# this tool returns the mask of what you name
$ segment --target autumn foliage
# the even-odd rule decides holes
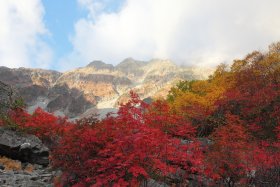
[[[66,118],[57,117],[50,113],[46,112],[40,108],[37,108],[32,115],[28,114],[24,109],[18,108],[8,112],[8,118],[3,119],[0,124],[4,125],[12,129],[23,131],[38,136],[44,143],[49,144],[49,145],[54,143],[60,137],[61,137],[66,129],[65,127],[69,125],[71,123],[67,122]]]
[[[200,172],[201,168],[202,156],[198,143],[182,144],[180,139],[174,137],[172,132],[167,132],[165,126],[166,122],[174,122],[174,125],[179,125],[176,116],[171,115],[164,118],[159,114],[153,115],[145,112],[148,106],[140,100],[137,95],[131,92],[131,101],[120,107],[117,117],[109,117],[98,124],[91,127],[82,127],[65,136],[53,153],[54,156],[53,161],[54,166],[59,167],[69,172],[67,175],[76,175],[72,179],[74,183],[79,182],[79,184],[85,186],[89,185],[96,186],[107,185],[124,186],[139,185],[141,181],[152,177],[156,177],[158,181],[162,181],[171,174],[184,170],[184,177],[193,173]],[[191,139],[194,135],[194,129],[190,126],[184,126],[191,129],[185,133],[180,131],[183,136],[187,136]],[[165,109],[163,114],[168,115],[168,111]]]
[[[38,108],[33,114],[26,113],[24,109],[13,109],[0,121],[3,126],[33,134],[39,137],[46,143],[51,145],[51,162],[53,167],[63,170],[63,174],[56,182],[56,186],[139,186],[151,179],[171,185],[187,185],[191,179],[204,186],[280,186],[280,181],[280,43],[270,45],[268,52],[264,53],[256,51],[248,55],[243,60],[235,60],[231,67],[221,64],[208,80],[182,81],[172,88],[166,100],[155,101],[150,104],[144,103],[133,91],[129,102],[120,106],[117,115],[110,115],[100,121],[93,117],[91,121],[85,120],[71,123],[65,118],[56,117]]]
[[[181,113],[191,124],[197,128],[197,135],[207,137],[213,141],[213,144],[209,146],[206,154],[205,165],[208,166],[206,173],[213,176],[214,181],[219,182],[219,181],[228,186],[240,185],[242,183],[261,186],[268,185],[279,185],[279,157],[279,135],[280,113],[280,43],[275,43],[270,46],[268,52],[263,53],[256,51],[248,55],[243,60],[235,60],[231,67],[221,64],[210,78],[204,81],[187,81],[181,82],[175,87],[171,89],[168,99],[170,107],[177,113]]]

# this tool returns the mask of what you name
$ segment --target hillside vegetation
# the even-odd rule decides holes
[[[148,104],[140,100],[137,94],[133,92],[130,93],[130,101],[120,107],[117,115],[109,115],[101,121],[94,116],[71,123],[65,118],[60,118],[46,112],[39,108],[31,115],[26,112],[24,108],[14,107],[3,116],[1,122],[2,126],[34,134],[43,140],[51,149],[51,163],[53,167],[62,170],[63,174],[54,181],[56,186],[146,186],[151,180],[169,185],[194,186],[279,186],[280,180],[280,43],[276,43],[269,46],[269,50],[265,52],[254,51],[241,60],[235,60],[230,67],[223,64],[217,67],[216,72],[206,80],[182,81],[171,89],[166,100],[159,100]]]

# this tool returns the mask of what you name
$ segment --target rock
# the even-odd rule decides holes
[[[45,169],[35,170],[31,173],[24,171],[1,171],[0,169],[0,186],[3,187],[44,187],[48,186],[49,187],[53,187],[53,180],[54,178],[57,174],[57,172],[52,171],[49,168]]]
[[[0,170],[4,170],[5,168],[5,166],[4,165],[0,163]]]
[[[40,139],[33,135],[29,135],[20,133],[15,131],[4,129],[6,128],[0,128],[0,155],[3,155],[13,159],[19,160],[23,162],[27,162],[41,165],[46,166],[50,163],[48,158],[49,154],[49,149],[45,146],[42,143]]]
[[[169,185],[165,183],[156,181],[152,179],[147,179],[147,180],[141,183],[140,187],[168,187]]]
[[[6,114],[7,111],[11,108],[13,103],[14,103],[15,99],[18,99],[18,97],[15,90],[10,86],[1,81],[0,82],[0,114]]]

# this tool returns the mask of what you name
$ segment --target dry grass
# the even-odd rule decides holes
[[[5,168],[6,172],[8,170],[15,170],[17,171],[22,170],[22,166],[20,161],[13,160],[5,157],[0,157],[0,164],[2,164]]]
[[[32,171],[33,173],[34,167],[30,164],[28,164],[25,168],[24,170],[31,173]]]

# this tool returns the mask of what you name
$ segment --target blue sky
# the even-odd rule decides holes
[[[50,0],[43,0],[42,2],[45,10],[44,21],[45,24],[50,33],[51,34],[43,38],[54,51],[53,58],[54,64],[51,66],[55,68],[57,63],[61,57],[66,55],[71,52],[73,48],[71,42],[71,38],[74,34],[74,23],[78,21],[79,19],[88,17],[88,12],[86,8],[81,6],[78,1],[74,0],[60,0],[56,1]],[[121,6],[123,2],[122,0],[117,0],[113,1],[97,1],[104,4],[102,9],[102,13],[108,13],[117,12]]]
[[[270,43],[280,41],[280,24],[279,20],[280,14],[280,0],[260,0],[213,0],[209,1],[191,0],[60,0],[56,1],[50,0],[6,0],[0,2],[0,66],[5,66],[13,68],[19,67],[46,68],[64,71],[83,66],[94,60],[101,60],[108,63],[116,64],[128,57],[140,60],[149,60],[153,58],[170,59],[179,64],[183,64],[187,66],[215,66],[223,62],[230,63],[233,59],[240,58],[254,50],[265,50]]]
[[[51,33],[51,35],[45,38],[46,42],[54,49],[56,58],[57,58],[70,52],[72,48],[70,41],[70,36],[74,34],[74,27],[73,23],[75,23],[79,18],[88,16],[86,10],[78,6],[77,1],[73,0],[60,0],[56,1],[50,0],[43,0],[43,5],[45,10],[44,21],[47,28]]]

